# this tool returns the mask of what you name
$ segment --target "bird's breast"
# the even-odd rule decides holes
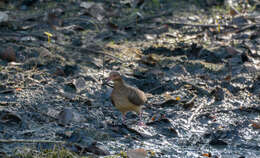
[[[135,105],[129,101],[128,96],[123,92],[125,91],[119,91],[116,89],[115,89],[112,91],[111,98],[113,101],[116,108],[123,113],[125,113],[129,111],[134,111],[138,113],[140,112],[141,107],[136,105]]]

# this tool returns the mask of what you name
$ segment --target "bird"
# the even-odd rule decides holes
[[[125,116],[128,112],[132,111],[136,112],[139,116],[140,121],[139,124],[140,125],[144,125],[143,121],[142,120],[142,105],[146,104],[147,98],[144,92],[139,89],[128,84],[124,81],[120,73],[116,71],[111,71],[113,72],[110,72],[108,79],[107,77],[107,81],[108,83],[111,79],[113,81],[114,85],[110,98],[112,103],[122,114],[123,125],[124,123],[125,125]]]

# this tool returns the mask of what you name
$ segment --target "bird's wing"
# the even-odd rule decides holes
[[[110,98],[113,105],[115,106],[115,102],[112,96]]]
[[[138,89],[133,87],[129,87],[128,90],[128,95],[127,93],[128,97],[128,100],[133,104],[139,106],[145,103],[147,99],[143,91],[142,91]]]

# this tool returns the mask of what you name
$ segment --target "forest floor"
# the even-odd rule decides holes
[[[223,1],[162,0],[98,0],[94,1],[72,0],[40,0],[8,1],[0,0],[0,147],[0,157],[127,157],[131,158],[154,157],[185,157],[189,158],[208,157],[241,157],[257,158],[260,153],[260,72],[260,4],[253,0],[235,2],[232,7]],[[143,90],[149,99],[143,111],[145,126],[137,126],[138,116],[134,113],[127,113],[126,126],[121,123],[121,113],[112,105],[109,97],[113,86],[102,83],[111,71],[120,71],[126,82]]]

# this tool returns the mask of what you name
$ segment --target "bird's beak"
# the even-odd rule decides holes
[[[107,84],[111,79],[111,77],[106,78],[104,80],[104,84]]]

